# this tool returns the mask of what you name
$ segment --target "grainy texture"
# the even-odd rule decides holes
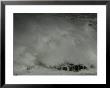
[[[96,74],[97,66],[97,14],[86,14],[82,13],[76,14],[78,13],[69,14],[65,13],[53,14],[55,13],[50,14],[46,14],[42,13],[44,14],[14,14],[14,64],[14,74],[17,75],[23,74],[22,75],[28,74],[33,75],[59,75],[70,75],[68,74],[75,75],[80,74],[84,75],[89,74]]]
[[[33,1],[33,0],[0,0],[0,1]],[[110,0],[89,0],[89,1],[110,1]],[[70,0],[70,1],[88,1],[88,0]],[[0,36],[1,36],[1,22],[0,22]],[[49,1],[49,0],[40,0],[40,1]],[[56,0],[50,0],[50,1],[56,1]],[[34,0],[34,1],[39,1],[39,0]],[[64,1],[69,1],[69,0],[64,0]],[[0,14],[0,19],[1,19],[1,14]],[[0,73],[1,73],[1,68],[0,68]],[[1,8],[1,4],[0,4],[0,8]],[[0,42],[1,42],[1,38],[0,38]],[[0,9],[0,12],[1,12],[1,9]],[[0,56],[1,56],[1,53],[0,53]],[[0,63],[0,66],[1,66],[1,63]],[[0,48],[2,48],[0,47]],[[60,0],[59,0],[60,1]],[[1,44],[1,43],[0,43]],[[1,46],[1,45],[0,46]],[[0,50],[1,50],[1,49]],[[1,51],[0,51],[1,52]],[[1,77],[1,76],[0,76]],[[1,78],[0,79],[1,79]],[[1,81],[1,80],[0,81]]]

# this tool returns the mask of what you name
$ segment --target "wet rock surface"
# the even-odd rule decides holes
[[[51,69],[55,69],[60,70],[69,71],[78,72],[82,70],[87,70],[89,69],[85,66],[80,64],[76,65],[72,64],[61,64],[63,65],[56,66],[50,67],[52,66],[48,67]]]

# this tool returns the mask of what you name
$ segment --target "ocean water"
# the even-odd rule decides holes
[[[93,13],[87,14],[81,13],[77,14],[73,13],[74,14],[66,14],[68,13],[60,14],[61,13],[53,14],[45,14],[41,13],[43,14],[15,14],[14,17],[14,51],[13,53],[14,57],[13,61],[14,69],[13,71],[14,75],[92,75],[97,74],[97,14],[91,14]],[[66,65],[67,63],[76,65],[81,64],[87,67],[87,69],[83,69],[77,72],[75,71],[69,71],[61,69],[61,71],[51,67],[60,66],[61,64]]]

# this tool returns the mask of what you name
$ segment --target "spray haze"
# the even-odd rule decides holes
[[[90,67],[90,65],[94,65],[95,69],[97,68],[97,35],[96,20],[97,15],[95,14],[79,14],[75,13],[71,14],[64,13],[64,14],[57,13],[57,14],[52,13],[50,14],[46,14],[42,13],[44,14],[14,14],[14,68],[19,70],[19,69],[15,67],[26,66],[34,66],[41,65],[45,67],[56,66],[67,63],[79,64],[83,64],[88,67]],[[15,71],[14,71],[15,73],[17,72]]]

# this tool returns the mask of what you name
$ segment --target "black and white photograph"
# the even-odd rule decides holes
[[[73,87],[78,87],[82,88],[95,87],[90,85],[86,86],[81,84],[106,84],[107,78],[106,80],[107,74],[107,68],[106,68],[109,56],[109,35],[109,26],[110,15],[109,11],[110,7],[110,3],[106,1],[100,2],[102,1],[21,1],[2,1],[1,6],[2,7],[1,12],[1,51],[1,85],[5,87],[26,87],[30,88],[43,87],[54,87],[54,84],[73,84]]]
[[[13,33],[13,74],[14,76],[25,75],[97,75],[97,13],[14,13],[13,16],[13,26],[14,24]]]

